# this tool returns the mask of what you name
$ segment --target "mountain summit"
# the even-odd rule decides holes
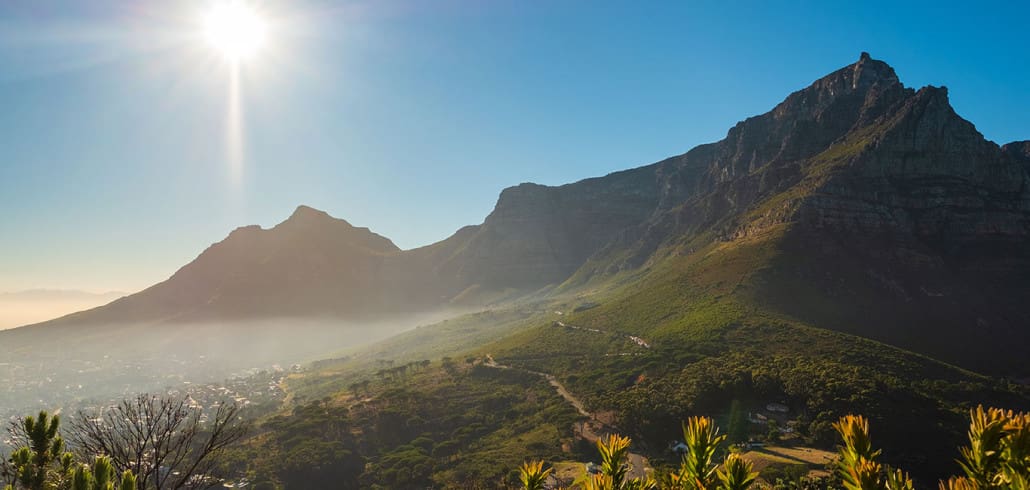
[[[452,304],[484,304],[538,291],[576,292],[631,277],[640,293],[659,287],[728,287],[710,269],[700,273],[693,261],[748,261],[747,271],[725,295],[816,327],[840,330],[900,345],[969,367],[1001,372],[1021,368],[1000,362],[1030,344],[1029,319],[1022,303],[1030,294],[1030,252],[1025,245],[1030,231],[1030,145],[1019,141],[999,148],[953,111],[945,87],[906,88],[891,66],[864,53],[854,62],[793,93],[770,111],[735,124],[723,139],[651,165],[555,187],[527,183],[505,189],[483,224],[465,227],[437,244],[402,252],[389,239],[302,205],[287,220],[268,230],[254,226],[237,229],[164,282],[106,306],[57,320],[50,324],[181,321],[306,316],[356,317],[433,309]]]

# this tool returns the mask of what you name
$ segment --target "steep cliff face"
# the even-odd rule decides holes
[[[1030,334],[1026,327],[1030,318],[1021,298],[1030,297],[1030,250],[1025,246],[1030,235],[1030,180],[1018,145],[1004,149],[984,139],[972,124],[958,116],[950,106],[946,88],[926,87],[895,102],[889,110],[860,124],[801,166],[802,177],[789,190],[758,202],[739,224],[737,236],[753,235],[773,226],[787,227],[779,246],[785,251],[770,267],[755,296],[771,302],[775,308],[820,326],[871,337],[983,371],[1009,373],[1026,370],[1020,361]],[[1015,345],[1001,339],[1020,339]]]
[[[524,184],[503,190],[493,211],[460,250],[441,264],[440,273],[465,285],[479,285],[491,288],[532,288],[563,281],[584,263],[586,259],[610,242],[620,233],[643,222],[653,214],[658,202],[658,183],[653,167],[644,167],[558,187]]]
[[[940,247],[958,247],[986,240],[1014,243],[1027,234],[1028,187],[1026,177],[1026,146],[1017,142],[1002,149],[987,140],[951,109],[945,88],[927,87],[918,91],[904,87],[891,67],[863,53],[858,62],[835,72],[794,93],[768,113],[739,122],[721,142],[701,146],[656,165],[662,193],[656,214],[637,230],[635,243],[621,243],[636,250],[631,267],[637,266],[659,248],[706,232],[724,240],[751,235],[773,226],[790,223],[843,232],[896,234],[901,239],[937,240]]]
[[[1002,147],[1003,152],[1010,157],[1022,163],[1025,169],[1030,173],[1030,140],[1026,141],[1022,141],[1009,143]]]
[[[619,245],[635,250],[620,267],[637,267],[661,246],[682,238],[707,233],[723,236],[739,233],[735,228],[746,224],[745,213],[767,198],[785,192],[806,178],[806,166],[811,160],[848,134],[887,114],[914,92],[902,86],[892,67],[863,53],[858,62],[840,69],[789,96],[770,112],[744,120],[729,130],[725,139],[715,143],[699,146],[680,156],[671,158],[656,165],[661,191],[659,208],[649,221],[637,231],[635,242],[628,241]]]
[[[854,143],[861,148],[851,156],[852,160],[807,199],[799,212],[801,221],[812,227],[866,233],[888,233],[915,238],[948,253],[960,253],[962,247],[985,241],[1021,242],[1030,234],[1030,182],[1022,165],[1008,156],[996,145],[984,139],[969,122],[959,117],[948,104],[947,89],[927,87],[912,96],[894,113],[873,122],[863,141]]]
[[[999,148],[953,111],[944,87],[905,88],[890,67],[863,54],[858,62],[835,72],[792,95],[768,113],[739,122],[721,142],[704,145],[655,166],[661,192],[658,209],[651,218],[604,249],[588,266],[590,275],[639,266],[667,255],[686,254],[713,241],[725,244],[717,250],[733,250],[736,242],[772,241],[767,248],[779,251],[773,260],[753,265],[759,270],[744,293],[748,299],[817,326],[868,336],[988,372],[1016,372],[1030,337],[1030,316],[1022,303],[1030,294],[1030,186],[1027,169],[1028,144],[1020,142]],[[704,278],[682,277],[685,285]],[[1021,339],[1017,344],[998,342],[1004,339]]]

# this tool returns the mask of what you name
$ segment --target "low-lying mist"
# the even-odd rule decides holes
[[[43,408],[54,409],[129,396],[141,392],[166,390],[194,383],[218,382],[233,376],[241,376],[276,369],[289,369],[291,365],[347,354],[369,344],[412,329],[463,314],[468,310],[446,309],[421,314],[397,315],[361,321],[351,321],[332,318],[285,318],[226,322],[93,325],[31,327],[0,332],[0,415],[8,416]]]

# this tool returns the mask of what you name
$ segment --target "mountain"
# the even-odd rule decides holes
[[[366,286],[376,275],[385,257],[400,250],[388,239],[308,207],[300,206],[287,220],[268,230],[255,226],[238,228],[222,241],[211,246],[165,281],[105,306],[58,319],[58,323],[115,323],[186,322],[248,318],[331,315],[347,307],[363,308],[373,301],[372,289]]]
[[[721,140],[651,165],[555,187],[526,183],[504,190],[483,224],[465,227],[439,243],[404,252],[379,235],[303,205],[281,224],[267,230],[252,226],[237,229],[163,282],[111,304],[38,325],[149,324],[303,317],[355,319],[432,310],[455,305],[483,305],[531,294],[575,294],[633,276],[636,291],[648,289],[671,277],[699,288],[715,277],[677,270],[676,264],[701,251],[730,260],[744,248],[768,251],[749,257],[749,279],[730,292],[734,298],[810,325],[870,337],[987,372],[1011,373],[1027,367],[1012,361],[1030,338],[1030,315],[1021,303],[1030,293],[1030,251],[1025,245],[1030,229],[1030,143],[1016,142],[999,148],[953,111],[946,87],[905,88],[892,67],[863,53],[857,61],[790,95],[769,112],[740,122]]]
[[[732,256],[741,246],[775,251],[753,264],[756,274],[747,290],[737,289],[734,295],[813,325],[882,340],[976,369],[1001,373],[1027,370],[1018,359],[1024,356],[1030,317],[1022,302],[1030,293],[1030,251],[1025,246],[1030,229],[1030,195],[1025,142],[998,148],[952,110],[944,87],[904,88],[892,68],[864,53],[857,63],[838,70],[793,94],[768,113],[739,122],[721,142],[701,146],[659,165],[665,206],[608,254],[599,264],[624,267],[717,244],[717,255]],[[703,276],[681,279],[704,282]]]
[[[575,291],[604,284],[621,272],[643,275],[612,308],[638,312],[642,318],[681,304],[687,289],[724,289],[726,298],[810,325],[876,339],[984,372],[1027,376],[1026,345],[1030,345],[1030,312],[1023,303],[1030,294],[1030,182],[1026,141],[1001,147],[987,140],[951,108],[946,87],[925,87],[917,91],[903,86],[892,67],[863,53],[857,61],[790,95],[769,112],[740,122],[723,139],[653,165],[545,191],[553,195],[583,194],[586,186],[605,189],[605,197],[584,203],[589,206],[625,199],[637,204],[633,213],[620,214],[611,228],[591,235],[603,244],[588,249],[587,259],[558,290]],[[527,233],[509,248],[551,245],[556,255],[565,249],[566,241]],[[561,218],[595,209],[562,202],[539,214]],[[735,266],[745,267],[734,288],[725,288]],[[672,325],[684,315],[672,309],[662,322]],[[513,215],[502,198],[493,214]],[[511,221],[530,220],[536,213],[522,212]],[[664,306],[642,298],[648,295],[668,300]],[[692,269],[702,260],[715,265],[703,270]],[[643,321],[625,318],[620,330]],[[534,230],[544,228],[545,219],[535,218]]]
[[[952,109],[946,87],[907,88],[890,66],[862,52],[858,60],[793,93],[770,111],[735,124],[725,138],[653,164],[556,187],[525,183],[504,190],[483,223],[463,228],[438,244],[401,251],[390,240],[304,205],[270,230],[252,226],[237,229],[161,283],[98,308],[0,334],[0,355],[48,370],[58,363],[38,361],[41,356],[81,361],[80,376],[92,376],[114,362],[128,374],[108,383],[112,389],[139,385],[140,364],[122,360],[132,354],[173,374],[189,368],[215,378],[214,358],[240,369],[284,358],[309,359],[406,330],[405,334],[333,361],[322,361],[289,379],[294,413],[326,413],[327,399],[357,407],[332,404],[334,415],[298,438],[287,414],[274,419],[260,445],[278,440],[302,462],[304,471],[290,473],[301,482],[333,461],[311,461],[304,442],[341,444],[369,458],[366,467],[408,476],[421,467],[420,486],[427,486],[432,473],[473,476],[484,468],[502,475],[510,469],[493,459],[499,451],[515,461],[563,453],[574,440],[576,415],[542,381],[560,382],[589,411],[634,439],[653,462],[663,457],[669,434],[688,415],[706,414],[729,420],[732,406],[764,408],[771,401],[790,406],[789,421],[807,444],[829,447],[836,441],[831,423],[847,412],[870,416],[886,459],[929,481],[949,472],[969,406],[981,403],[1028,409],[1030,317],[1030,141],[995,145]],[[436,462],[409,465],[409,455],[424,461],[431,446]],[[497,449],[498,441],[516,441],[519,451]],[[182,381],[165,375],[151,384],[159,387]],[[526,440],[509,436],[535,428],[540,433]],[[46,382],[76,384],[48,371]],[[107,364],[92,361],[114,349],[117,355]],[[427,311],[448,320],[426,326]],[[454,319],[456,308],[485,310]],[[421,361],[445,356],[437,368]],[[339,431],[341,419],[357,429]]]

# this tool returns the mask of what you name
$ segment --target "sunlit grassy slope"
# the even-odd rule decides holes
[[[797,421],[802,441],[830,449],[833,439],[830,423],[845,413],[863,413],[873,419],[886,457],[927,479],[954,470],[949,463],[962,434],[964,410],[972,404],[985,403],[1017,408],[1029,405],[1025,389],[882,343],[823,328],[780,309],[768,293],[787,255],[783,228],[771,227],[764,233],[740,240],[666,250],[640,272],[588,281],[552,299],[474,314],[417,329],[345,358],[318,363],[313,370],[288,380],[290,388],[304,402],[332,393],[349,393],[361,379],[377,380],[388,367],[419,360],[451,357],[458,365],[490,355],[505,364],[555,375],[594,412],[612,414],[620,430],[634,437],[636,446],[658,460],[667,456],[665,446],[682,418],[699,413],[724,418],[733,399],[757,409],[774,400],[792,406],[791,419]],[[801,290],[792,299],[818,309],[822,296]],[[407,390],[426,394],[432,387],[400,380]],[[438,471],[448,472],[453,465],[442,463]],[[641,338],[648,346],[642,346],[630,336]]]

